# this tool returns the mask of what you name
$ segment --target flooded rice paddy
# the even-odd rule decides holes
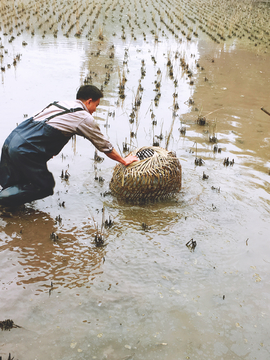
[[[182,166],[182,190],[175,198],[153,204],[138,205],[126,204],[109,195],[109,184],[115,163],[99,152],[104,161],[95,161],[95,150],[91,143],[80,137],[73,138],[58,156],[49,161],[48,166],[56,180],[55,195],[26,205],[16,211],[0,210],[0,321],[11,319],[21,327],[0,332],[0,356],[6,360],[10,354],[15,359],[89,359],[134,360],[141,359],[258,360],[270,359],[270,245],[269,241],[270,205],[270,118],[260,107],[270,112],[269,38],[269,3],[256,2],[168,1],[110,1],[90,3],[83,1],[2,1],[0,6],[1,82],[0,86],[1,122],[0,145],[16,125],[54,100],[73,99],[79,86],[84,83],[91,83],[103,88],[104,97],[94,116],[102,130],[122,155],[138,147],[155,144],[176,152]],[[104,230],[104,247],[95,247],[94,239],[103,219],[114,223]],[[192,239],[197,242],[195,248],[185,246]]]

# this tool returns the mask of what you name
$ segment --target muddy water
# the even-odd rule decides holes
[[[110,158],[95,164],[93,146],[84,139],[78,137],[69,142],[60,154],[47,164],[56,179],[55,195],[32,203],[15,211],[1,210],[0,223],[0,288],[1,320],[10,318],[21,327],[0,333],[0,354],[5,360],[10,352],[15,359],[177,359],[268,359],[270,350],[269,335],[269,278],[270,263],[269,224],[270,189],[269,182],[269,159],[270,117],[259,109],[264,106],[269,112],[269,55],[265,46],[254,47],[245,42],[229,40],[219,44],[212,41],[201,31],[189,41],[180,31],[178,38],[160,21],[156,3],[135,4],[140,18],[134,17],[132,6],[104,1],[93,30],[94,14],[80,37],[74,37],[78,24],[66,36],[69,13],[77,6],[63,5],[64,20],[60,20],[56,38],[45,21],[53,13],[54,22],[62,7],[55,1],[44,15],[46,4],[37,9],[44,17],[44,24],[40,28],[31,9],[30,27],[19,35],[13,30],[14,40],[9,42],[11,34],[3,35],[11,26],[2,27],[0,34],[3,50],[0,92],[1,104],[1,144],[12,129],[27,116],[32,116],[51,101],[74,98],[78,86],[91,76],[93,83],[103,87],[104,95],[95,117],[101,128],[118,150],[122,152],[125,140],[131,149],[160,141],[160,145],[176,152],[182,164],[182,191],[173,199],[158,203],[139,206],[128,205],[107,194],[114,164]],[[97,248],[93,242],[97,227],[101,227],[103,206],[106,219],[112,218],[114,225],[105,231],[105,246]],[[134,123],[129,122],[139,84],[141,101]],[[126,79],[124,100],[119,97],[118,87],[124,75]],[[170,14],[165,12],[166,4],[159,2],[166,24],[170,26]],[[185,244],[192,238],[198,244],[192,252]],[[194,75],[190,78],[181,64],[182,58]],[[183,4],[182,17],[189,22],[187,5]],[[159,101],[155,103],[157,81],[161,84]],[[77,15],[82,12],[81,23],[86,14],[79,1]],[[61,180],[62,169],[70,174],[68,181]],[[203,127],[196,122],[199,116],[205,117],[206,122]],[[3,23],[8,22],[8,12],[2,11]],[[224,166],[224,158],[235,161],[232,165]],[[195,166],[195,158],[202,158],[202,166]],[[107,19],[104,10],[105,2],[110,6]],[[11,63],[17,54],[21,55],[15,66]],[[103,177],[105,182],[94,181],[95,175]],[[102,27],[104,40],[97,39]],[[142,223],[148,224],[148,231],[143,230]],[[209,137],[217,139],[217,143],[209,142]],[[153,125],[153,113],[158,124]],[[161,30],[155,30],[154,21]],[[214,153],[215,144],[220,150]],[[52,232],[58,237],[54,242]],[[70,19],[76,22],[74,13]],[[179,131],[185,127],[185,135]]]

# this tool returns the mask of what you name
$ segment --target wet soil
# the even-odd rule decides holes
[[[186,359],[249,360],[269,358],[269,293],[270,247],[269,243],[270,171],[269,155],[270,118],[260,107],[270,110],[269,39],[269,7],[266,2],[214,3],[206,1],[173,2],[106,2],[89,4],[82,1],[70,2],[13,2],[2,1],[0,7],[1,81],[0,88],[1,110],[1,145],[13,128],[25,118],[34,114],[54,100],[73,99],[80,84],[91,83],[103,88],[104,96],[94,118],[119,152],[125,154],[123,143],[131,149],[159,142],[160,146],[176,152],[182,166],[182,190],[175,198],[161,202],[139,205],[126,204],[109,194],[109,184],[115,163],[102,154],[103,162],[94,161],[95,150],[91,143],[80,137],[73,138],[58,156],[49,161],[48,166],[57,181],[54,195],[14,210],[0,209],[0,292],[1,322],[9,318],[22,327],[0,332],[0,355],[4,360],[11,353],[15,359],[163,359]],[[104,246],[96,247],[95,236],[101,228],[102,218],[113,220],[113,225],[103,230]],[[185,246],[192,239],[197,242],[195,249]],[[66,180],[61,178],[62,171],[71,175]],[[205,118],[204,126],[197,121],[200,117]]]

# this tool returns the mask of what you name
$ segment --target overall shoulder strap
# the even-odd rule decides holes
[[[61,112],[53,115],[45,119],[46,122],[55,117],[68,113],[73,113],[79,111],[84,111],[86,110],[80,107],[74,108],[69,108],[71,109],[65,108],[66,107],[60,105],[56,102],[52,104],[56,106],[59,108],[65,110]]]
[[[44,111],[46,109],[53,105],[55,105],[59,102],[58,101],[54,101],[56,102],[51,103],[42,110],[32,117],[34,118]]]
[[[51,103],[47,106],[44,109],[34,116],[35,117],[41,113],[46,109],[53,105],[59,108],[65,110],[61,112],[60,112],[49,117],[45,119],[45,123],[46,122],[53,118],[67,113],[71,113],[79,111],[84,111],[85,109],[81,107],[73,108],[71,108],[69,109],[59,104],[58,105],[58,101],[54,101],[56,102]]]

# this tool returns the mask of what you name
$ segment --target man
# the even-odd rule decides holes
[[[121,163],[126,166],[139,159],[135,156],[121,157],[110,142],[103,136],[92,115],[103,96],[102,92],[95,86],[91,85],[85,85],[80,87],[77,93],[75,101],[55,102],[50,104],[38,114],[31,118],[24,121],[15,129],[11,133],[5,141],[2,150],[0,165],[0,184],[2,187],[0,194],[0,205],[9,206],[16,206],[52,195],[55,184],[53,176],[47,169],[47,161],[51,158],[59,153],[64,146],[75,133],[89,139],[99,151],[103,152],[110,158]]]

